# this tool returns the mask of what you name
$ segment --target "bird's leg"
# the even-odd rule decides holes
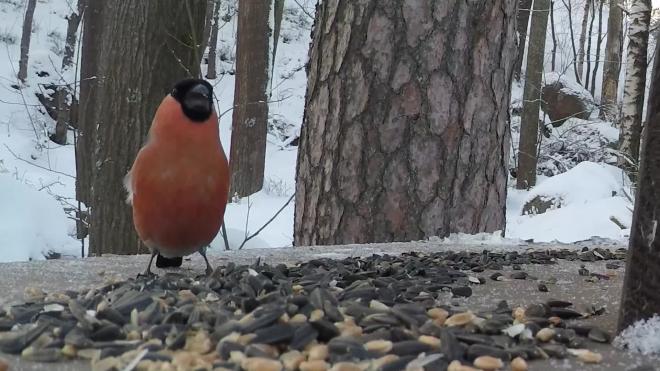
[[[155,250],[153,250],[152,253],[150,260],[146,269],[144,273],[140,274],[138,274],[138,278],[142,276],[146,277],[150,277],[155,275],[155,274],[151,272],[150,268],[154,259],[154,257],[159,253]]]
[[[204,247],[199,250],[200,256],[201,254],[204,259],[206,263],[206,275],[209,276],[213,273],[213,269],[210,264],[207,258],[206,253],[206,247]]]

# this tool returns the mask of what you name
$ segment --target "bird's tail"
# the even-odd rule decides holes
[[[182,264],[183,257],[178,257],[168,258],[158,254],[156,258],[156,266],[160,268],[173,267],[180,267]]]

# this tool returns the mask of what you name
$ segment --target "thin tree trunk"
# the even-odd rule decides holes
[[[584,80],[585,86],[584,84],[585,89],[589,90],[590,86],[591,66],[591,49],[592,43],[593,27],[596,16],[595,12],[596,10],[596,0],[591,0],[592,6],[592,15],[588,33],[586,57],[586,76]]]
[[[593,0],[585,0],[585,4],[583,12],[583,17],[581,27],[581,32],[579,41],[578,58],[577,65],[579,77],[579,82],[581,83],[585,80],[583,79],[584,65],[584,55],[585,45],[587,34],[587,29],[589,17],[589,7]]]
[[[270,86],[272,86],[272,81],[274,74],[276,55],[279,39],[280,34],[284,8],[284,0],[274,0],[273,3],[274,22],[273,37],[273,47],[271,61],[270,72]],[[272,90],[269,89],[269,97],[273,96],[272,95]]]
[[[70,69],[73,65],[77,38],[77,33],[83,14],[85,8],[87,4],[87,0],[78,0],[77,9],[76,11],[71,13],[67,18],[67,29],[64,54],[62,62],[62,70]]]
[[[605,60],[603,66],[603,82],[602,86],[600,118],[606,120],[615,121],[617,116],[617,108],[618,86],[622,54],[622,45],[621,41],[622,35],[622,19],[623,13],[620,4],[621,0],[610,0],[609,5],[609,15],[608,19],[606,49]]]
[[[262,1],[240,0],[238,14],[237,49],[235,87],[230,156],[231,180],[231,194],[244,197],[259,191],[263,185],[267,130],[268,107],[267,98],[267,90],[270,72],[270,29],[269,24],[272,8],[272,1]]]
[[[96,105],[98,127],[94,160],[95,165],[90,226],[90,251],[94,254],[134,254],[140,252],[140,243],[133,227],[130,208],[126,203],[126,192],[121,181],[130,168],[139,149],[143,144],[156,109],[175,82],[183,78],[199,76],[200,56],[199,43],[203,30],[206,0],[124,0],[104,2],[103,47],[99,56],[99,78],[102,83],[99,87]]]
[[[576,81],[580,82],[581,78],[578,72],[577,63],[577,54],[575,42],[575,37],[573,29],[572,7],[571,0],[568,0],[568,4],[565,0],[562,1],[568,12],[569,28],[571,42],[573,54],[573,63],[574,72],[576,79]]]
[[[78,129],[76,147],[76,198],[86,205],[90,205],[91,199],[92,180],[94,172],[93,157],[96,144],[95,137],[97,123],[96,119],[97,103],[97,88],[99,83],[98,72],[98,63],[103,41],[101,37],[103,23],[105,19],[103,15],[103,3],[98,1],[91,1],[87,5],[83,15],[83,33],[81,55],[79,103],[78,116]],[[87,228],[78,224],[78,239],[85,235]]]
[[[520,80],[521,71],[526,47],[526,41],[529,22],[529,18],[533,0],[519,0],[516,19],[517,29],[519,35],[518,40],[517,55],[514,66],[514,77],[516,80]]]
[[[55,104],[57,108],[57,115],[55,133],[50,137],[53,142],[63,145],[67,143],[68,126],[72,124],[73,118],[71,114],[71,104],[67,103],[69,96],[73,104],[75,97],[72,96],[72,90],[70,86],[64,85],[65,81],[62,81],[55,94]],[[64,55],[62,60],[61,69],[63,75],[73,66],[77,37],[77,33],[83,14],[86,4],[86,0],[78,0],[77,10],[71,13],[67,18],[67,29]]]
[[[309,59],[305,110],[298,152],[294,238],[296,246],[419,240],[432,236],[446,236],[452,232],[478,233],[504,229],[509,132],[507,128],[510,93],[515,55],[516,0],[495,0],[475,2],[425,0],[393,4],[381,0],[359,1],[322,1],[318,6]]]
[[[213,12],[213,17],[209,45],[208,62],[206,79],[217,79],[217,48],[219,28],[219,22],[220,0],[214,0],[215,4]]]
[[[619,332],[635,322],[641,320],[649,319],[660,312],[660,228],[657,228],[660,211],[660,200],[657,188],[660,183],[660,61],[657,57],[654,62],[653,72],[647,109],[647,116],[641,158],[638,187],[631,230],[622,294],[618,326]],[[660,51],[660,43],[656,43],[656,57]]]
[[[518,158],[517,189],[528,189],[536,184],[537,152],[539,114],[541,95],[544,54],[550,0],[535,0],[530,29],[530,47],[528,51],[525,85],[523,95],[523,109],[521,117],[521,129]]]
[[[600,55],[601,50],[602,34],[602,12],[603,8],[604,0],[600,0],[599,11],[599,19],[597,35],[597,41],[594,65],[594,69],[593,70],[591,83],[590,90],[592,97],[595,97],[595,87],[597,78],[597,74],[599,66],[601,56]]]
[[[554,0],[550,2],[550,23],[553,45],[551,53],[551,71],[555,72],[556,68],[556,63],[557,45],[557,41],[555,29],[554,16]]]
[[[19,70],[17,76],[21,82],[25,83],[27,76],[28,63],[33,21],[33,18],[36,6],[36,0],[28,0],[22,30],[20,51]]]
[[[202,55],[203,55],[210,41],[210,37],[212,26],[212,19],[214,15],[214,11],[216,0],[207,0],[206,7],[205,16],[204,27],[201,39],[201,45]]]
[[[642,115],[644,103],[647,63],[647,54],[651,8],[651,0],[631,0],[628,31],[629,41],[626,62],[626,71],[624,83],[622,114],[619,142],[619,151],[623,154],[619,158],[619,165],[624,167],[632,176],[638,162]]]

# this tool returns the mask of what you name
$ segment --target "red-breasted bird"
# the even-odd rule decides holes
[[[176,83],[171,93],[164,98],[154,116],[146,143],[139,151],[131,169],[123,180],[128,193],[127,202],[132,205],[133,221],[138,235],[152,253],[145,275],[152,275],[150,268],[153,260],[157,256],[156,266],[181,266],[183,256],[198,252],[205,258],[207,275],[211,273],[212,269],[206,256],[206,249],[217,234],[223,222],[229,189],[229,168],[227,159],[219,138],[218,118],[213,105],[213,88],[208,82],[200,79],[186,79]]]

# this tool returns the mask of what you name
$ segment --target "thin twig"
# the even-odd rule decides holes
[[[245,239],[241,244],[238,249],[241,250],[245,244],[246,242],[255,237],[267,226],[283,211],[294,198],[295,196],[295,192],[288,200],[261,228],[260,227],[257,231],[251,235],[245,238]]]
[[[75,179],[76,177],[66,173],[55,170],[39,165],[27,160],[20,157],[14,152],[5,144],[3,144],[12,155],[18,160],[22,161],[38,168],[40,168],[47,171],[55,173]]]
[[[298,0],[294,0],[294,1],[300,8],[303,12],[304,13],[312,19],[316,18],[313,15],[307,11],[305,7],[301,4],[300,3]]]

